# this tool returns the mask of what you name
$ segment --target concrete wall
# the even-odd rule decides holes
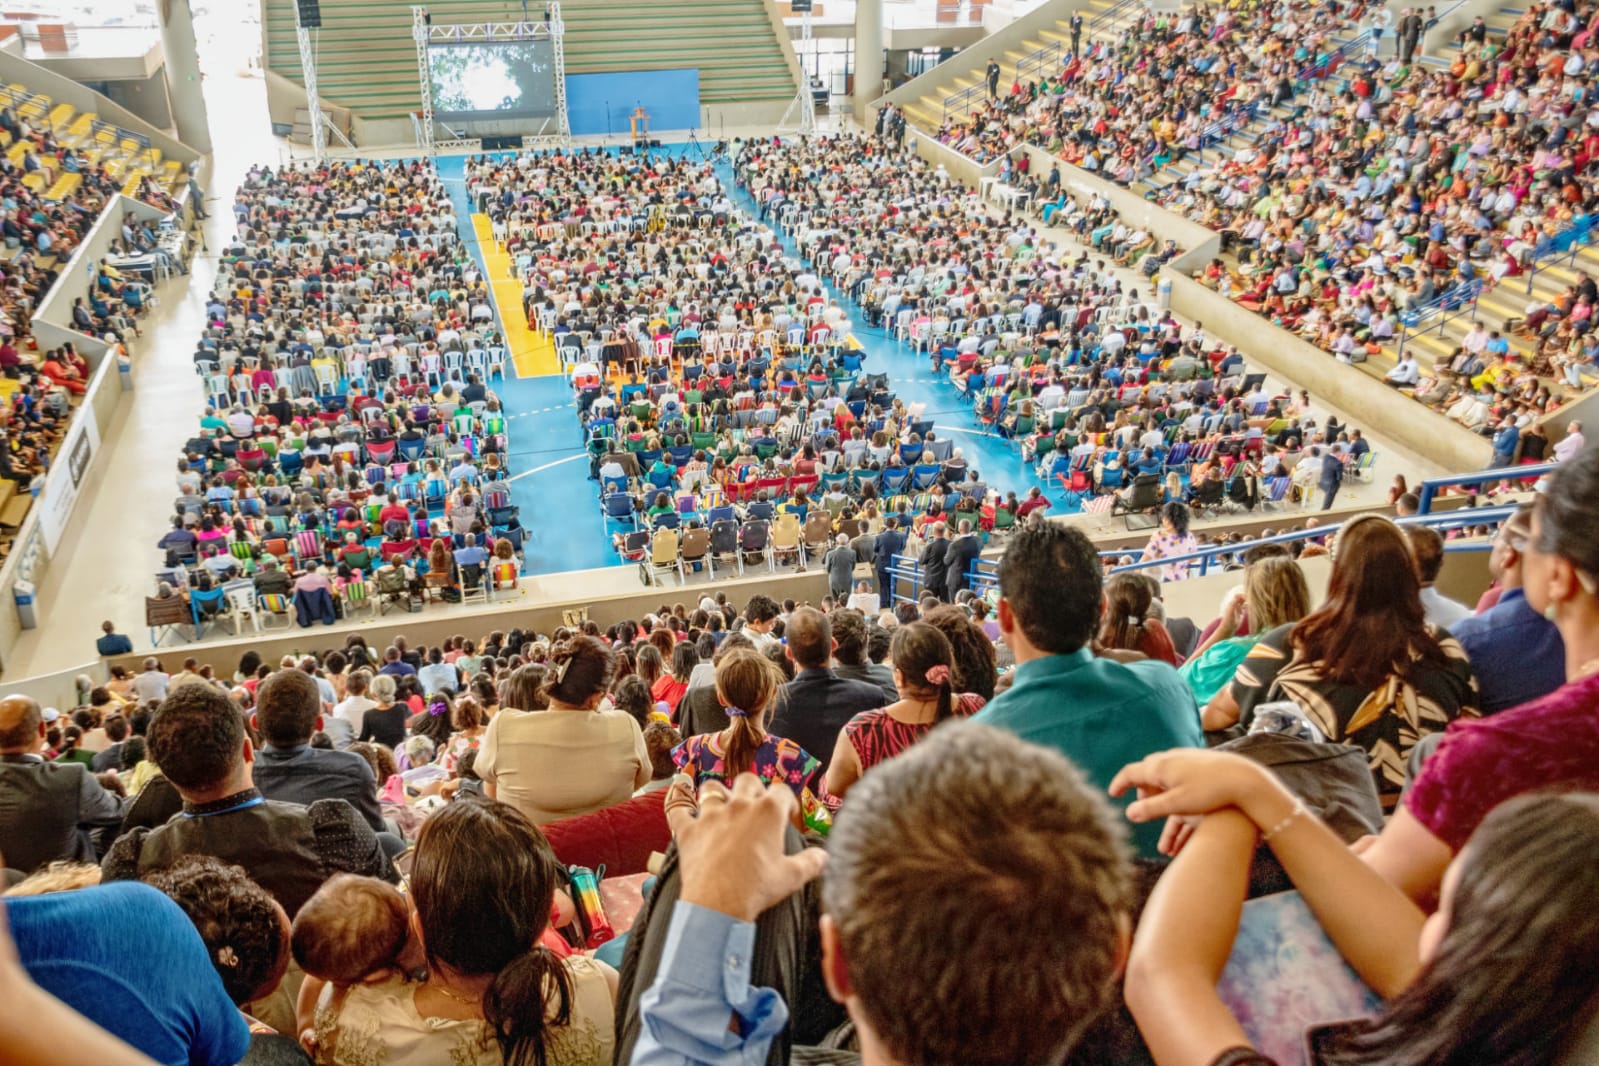
[[[152,126],[164,129],[172,127],[172,117],[164,74],[159,71],[143,79],[114,81],[106,83],[107,98],[138,116]]]
[[[980,188],[981,179],[997,175],[999,168],[998,159],[985,164],[978,164],[972,159],[940,143],[934,135],[914,126],[908,126],[906,133],[907,144],[933,166],[942,165],[953,179],[974,190]]]

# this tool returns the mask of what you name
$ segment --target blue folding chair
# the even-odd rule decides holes
[[[610,523],[615,522],[636,527],[637,522],[632,499],[625,492],[608,493],[602,500],[603,512],[607,530],[609,530]]]

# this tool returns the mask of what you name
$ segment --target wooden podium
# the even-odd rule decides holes
[[[630,120],[631,139],[635,146],[647,146],[649,141],[649,131],[648,127],[649,117],[648,111],[640,106],[631,113]]]

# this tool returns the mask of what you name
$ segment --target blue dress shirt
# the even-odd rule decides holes
[[[631,1060],[632,1066],[675,1066],[693,1064],[716,1066],[758,1066],[766,1061],[770,1043],[788,1022],[788,1011],[780,995],[773,990],[750,985],[755,933],[755,925],[684,901],[674,906],[657,978],[640,1000],[640,1031]]]

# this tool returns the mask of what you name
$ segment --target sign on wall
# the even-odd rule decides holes
[[[54,556],[93,456],[99,444],[97,427],[92,411],[83,411],[86,416],[76,419],[48,474],[39,502],[40,510],[39,528],[43,532],[47,551]]]

